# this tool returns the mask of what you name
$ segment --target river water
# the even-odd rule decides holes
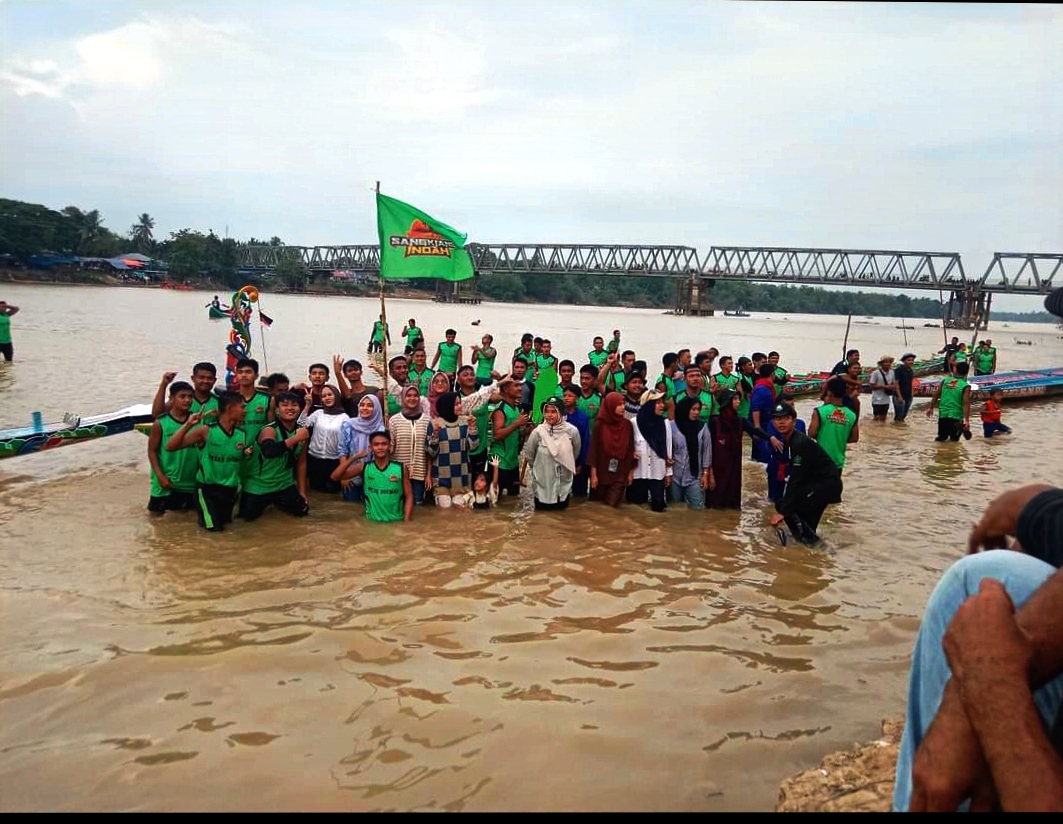
[[[940,571],[962,553],[966,530],[990,498],[1014,484],[1058,480],[1062,406],[1045,400],[1005,408],[1012,438],[936,446],[933,424],[917,411],[904,426],[862,424],[861,442],[850,451],[843,503],[827,511],[822,551],[780,546],[766,523],[763,470],[746,465],[742,514],[577,506],[564,513],[532,513],[512,503],[491,514],[418,509],[411,525],[369,525],[340,501],[314,498],[311,518],[297,521],[276,513],[208,538],[187,515],[148,520],[146,438],[133,433],[0,463],[0,808],[6,810],[336,810],[771,810],[780,780],[831,752],[877,736],[880,719],[903,710],[908,656],[922,607]],[[0,368],[0,427],[26,425],[33,409],[54,420],[68,410],[91,416],[150,399],[162,372],[205,359],[221,364],[227,324],[206,320],[207,294],[140,289],[3,285],[0,296],[23,308],[12,324],[18,361]],[[830,367],[840,356],[845,317],[676,318],[651,310],[487,304],[465,307],[396,300],[388,302],[394,329],[412,313],[433,344],[451,324],[466,345],[490,330],[501,352],[512,351],[524,330],[551,337],[555,353],[581,363],[593,335],[623,329],[623,343],[654,364],[666,349],[715,347],[734,355],[776,348],[792,372]],[[263,295],[263,306],[276,322],[253,346],[259,359],[299,380],[311,362],[362,353],[378,303],[367,299]],[[1002,369],[1061,365],[1063,345],[1053,327],[992,324]],[[869,362],[883,352],[927,354],[941,346],[941,332],[913,320],[907,348],[893,319],[854,319],[849,338]]]

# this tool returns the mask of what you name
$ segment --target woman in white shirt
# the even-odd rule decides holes
[[[640,408],[636,417],[634,431],[634,449],[637,457],[632,482],[627,491],[628,503],[644,504],[649,500],[653,512],[663,512],[666,508],[666,490],[672,479],[672,431],[663,415],[665,404],[663,393],[648,389],[640,398]]]
[[[343,408],[341,394],[335,386],[327,384],[321,388],[320,400],[322,407],[311,413],[313,398],[310,392],[306,393],[304,409],[299,418],[299,424],[311,428],[311,436],[308,446],[307,469],[308,482],[311,489],[334,494],[340,492],[340,484],[329,477],[340,463],[339,444],[343,426],[349,419]]]

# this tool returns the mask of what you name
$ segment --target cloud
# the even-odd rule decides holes
[[[922,248],[962,252],[974,270],[997,248],[1063,249],[1063,102],[1058,92],[1058,43],[1063,41],[1063,12],[1057,7],[944,4],[584,3],[536,6],[412,3],[391,7],[322,2],[310,8],[294,4],[199,6],[193,15],[177,2],[165,13],[136,14],[107,26],[61,37],[9,32],[0,66],[0,153],[21,162],[0,165],[0,186],[6,195],[98,207],[119,227],[147,209],[161,230],[229,225],[237,236],[280,236],[299,243],[362,242],[372,238],[371,182],[435,212],[477,239]]]

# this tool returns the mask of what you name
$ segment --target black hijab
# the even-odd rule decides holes
[[[700,405],[700,399],[687,396],[681,399],[676,406],[675,417],[676,424],[687,445],[689,468],[694,477],[698,477],[700,470],[700,453],[699,436],[706,423],[699,419],[690,420],[690,412],[696,403]]]
[[[657,414],[656,409],[657,400],[653,400],[641,405],[636,417],[636,423],[641,434],[655,454],[663,460],[668,459],[667,442],[665,418]]]
[[[438,416],[448,424],[453,424],[458,422],[458,415],[456,409],[459,397],[457,393],[453,392],[446,392],[439,396],[436,402],[436,409]]]

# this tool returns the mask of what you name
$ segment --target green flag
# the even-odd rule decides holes
[[[384,279],[436,278],[448,281],[460,281],[473,277],[474,271],[471,259],[464,247],[467,236],[406,203],[383,195],[377,192],[377,215],[380,246],[380,275]]]

